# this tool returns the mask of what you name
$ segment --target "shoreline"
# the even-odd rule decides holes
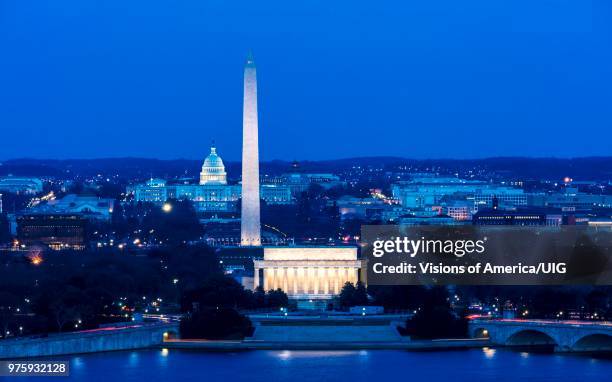
[[[382,350],[446,350],[480,348],[493,346],[488,339],[452,339],[404,341],[348,341],[344,342],[334,341],[254,341],[250,340],[238,341],[227,341],[221,340],[217,341],[192,339],[182,340],[167,340],[158,346],[159,348],[174,349],[195,349],[209,351],[220,351],[261,350]]]

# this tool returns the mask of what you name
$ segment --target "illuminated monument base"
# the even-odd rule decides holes
[[[361,262],[357,257],[357,247],[264,247],[263,260],[254,260],[254,288],[261,286],[266,290],[281,288],[291,299],[329,299],[338,294],[346,282],[356,283],[359,279],[359,271],[361,267]]]

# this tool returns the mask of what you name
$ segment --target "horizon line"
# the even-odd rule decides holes
[[[353,160],[378,159],[416,161],[443,161],[447,160],[456,161],[473,161],[488,160],[511,159],[555,160],[599,159],[612,159],[612,155],[559,156],[524,156],[518,155],[475,157],[428,157],[422,158],[379,155],[373,155],[371,156],[356,156],[322,159],[280,159],[260,160],[259,163],[281,162],[285,162],[289,163],[294,162],[302,163],[309,162],[327,162]],[[85,161],[108,160],[142,160],[165,161],[169,162],[174,161],[199,161],[204,160],[199,158],[166,158],[166,159],[151,157],[129,156],[108,156],[84,158],[84,157],[79,158],[75,157],[69,158],[45,158],[23,157],[4,159],[0,159],[0,167],[6,162],[29,161]],[[241,160],[223,160],[227,163],[241,163]]]

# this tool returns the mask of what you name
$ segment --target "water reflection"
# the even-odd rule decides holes
[[[359,355],[360,356],[367,356],[368,352],[363,350],[359,351],[319,351],[313,350],[295,351],[285,350],[283,351],[272,352],[273,355],[282,360],[296,359],[303,358],[322,358],[320,357],[328,358],[343,357]]]
[[[70,369],[73,371],[77,371],[82,370],[85,368],[85,364],[83,360],[80,356],[77,356],[72,359],[70,363]]]
[[[496,351],[496,349],[485,347],[481,350],[483,350],[484,354],[487,359],[491,359],[494,358]]]
[[[278,358],[283,359],[281,360],[286,360],[290,359],[291,355],[291,351],[287,350],[283,351],[282,351],[277,354]]]
[[[128,360],[129,366],[134,367],[138,367],[140,359],[139,352],[135,351],[133,351],[129,353],[129,358]]]
[[[168,368],[169,364],[169,349],[166,348],[162,348],[159,352],[158,363],[160,367],[160,368],[164,369],[164,370]]]

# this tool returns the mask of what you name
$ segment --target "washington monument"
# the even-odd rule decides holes
[[[244,74],[243,122],[242,178],[241,230],[241,245],[246,246],[261,246],[260,205],[259,164],[258,135],[257,92],[256,67],[252,54],[250,52],[245,63]]]

